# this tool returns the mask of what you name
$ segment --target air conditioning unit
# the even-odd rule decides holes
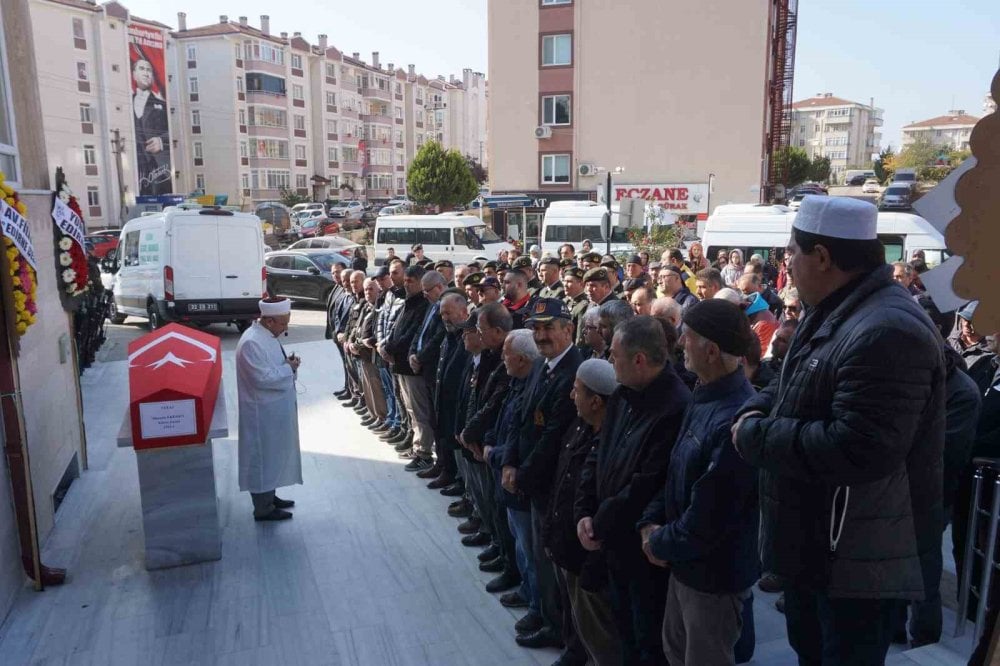
[[[590,163],[580,163],[578,166],[578,175],[583,177],[592,176],[596,174],[596,168],[594,164]]]
[[[544,125],[540,125],[542,126],[537,126],[534,130],[534,135],[536,139],[546,139],[551,137],[552,133],[551,127]]]

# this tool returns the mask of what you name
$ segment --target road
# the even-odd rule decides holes
[[[146,320],[141,318],[128,317],[122,325],[107,324],[107,340],[97,355],[98,360],[102,362],[125,360],[127,356],[127,347],[130,342],[149,332]],[[320,307],[301,305],[294,305],[287,337],[281,339],[283,344],[288,344],[323,340],[325,332],[325,311]],[[240,336],[235,327],[222,324],[213,324],[202,330],[221,337],[223,351],[234,351]]]
[[[844,196],[864,200],[876,205],[878,195],[874,194],[866,194],[862,193],[862,187],[858,186],[833,186],[829,188],[828,194],[831,196]]]

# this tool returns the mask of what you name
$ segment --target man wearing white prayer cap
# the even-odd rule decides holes
[[[255,521],[275,521],[290,519],[293,515],[286,510],[294,506],[294,501],[281,499],[275,495],[276,488],[302,483],[295,384],[295,377],[301,360],[294,354],[287,355],[277,338],[288,330],[292,302],[285,298],[267,298],[259,301],[260,319],[242,334],[236,350],[236,363],[239,415],[238,463],[240,491],[250,491]]]
[[[731,433],[738,453],[759,470],[762,569],[785,580],[785,612],[789,638],[802,664],[882,664],[907,601],[940,599],[943,468],[946,374],[939,332],[904,287],[895,283],[877,234],[877,210],[872,204],[844,197],[806,196],[794,221],[786,258],[802,303],[807,306],[785,359],[781,378],[741,407]]]

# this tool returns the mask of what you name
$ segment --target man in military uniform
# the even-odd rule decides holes
[[[484,273],[477,272],[467,275],[462,282],[462,287],[469,299],[469,311],[476,309],[480,304],[480,293],[478,286],[484,277]]]
[[[543,286],[538,293],[538,298],[551,298],[562,300],[565,298],[565,291],[560,279],[559,260],[553,257],[545,257],[540,260],[538,269]]]
[[[558,263],[560,272],[564,269],[569,267],[573,267],[577,266],[577,262],[573,259],[569,258],[561,258]]]
[[[453,262],[449,260],[439,260],[433,264],[433,269],[441,274],[445,278],[446,288],[452,288],[456,286],[455,281],[455,270]]]
[[[492,303],[500,301],[501,287],[500,282],[494,277],[487,276],[482,279],[478,286],[480,297],[480,304]]]
[[[511,314],[514,324],[513,329],[524,328],[524,323],[529,314],[529,307],[532,299],[527,287],[527,279],[524,273],[518,270],[512,270],[504,277],[503,286],[503,298],[502,303]]]
[[[601,256],[599,253],[591,251],[583,254],[580,258],[581,265],[579,266],[586,272],[593,268],[600,266],[601,260]]]
[[[487,276],[494,277],[498,277],[499,262],[495,261],[487,261],[484,265],[482,271]]]
[[[610,279],[609,270],[603,267],[593,268],[586,272],[583,279],[590,302],[597,306],[599,306],[606,302],[617,298],[613,290]]]
[[[569,267],[563,270],[562,276],[565,295],[564,301],[568,307],[575,329],[575,341],[577,345],[583,344],[583,316],[589,307],[590,303],[584,284],[584,271],[576,267]]]
[[[605,255],[600,262],[600,266],[607,268],[608,274],[609,282],[615,295],[620,298],[624,292],[624,288],[618,276],[619,265],[616,259],[610,255]]]
[[[530,255],[523,255],[516,258],[512,264],[512,269],[521,272],[525,277],[527,281],[527,287],[528,293],[532,299],[536,298],[543,285],[541,281],[537,278]]]

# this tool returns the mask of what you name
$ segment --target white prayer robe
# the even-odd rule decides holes
[[[238,464],[240,490],[255,493],[268,492],[277,488],[302,483],[296,396],[293,370],[286,361],[278,338],[256,322],[242,334],[236,350],[236,362],[239,414]]]

